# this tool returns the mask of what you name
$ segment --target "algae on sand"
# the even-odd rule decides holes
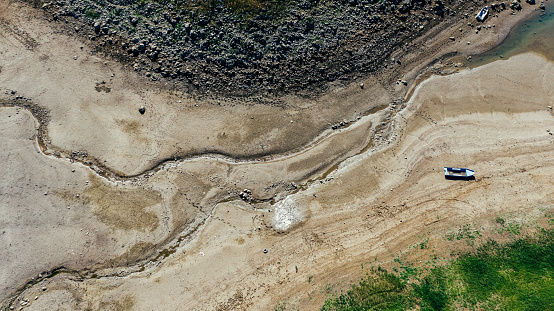
[[[93,205],[92,211],[94,215],[98,217],[100,221],[112,228],[126,230],[153,231],[159,226],[159,220],[156,213],[145,210],[149,207],[159,204],[162,200],[162,196],[158,191],[145,189],[127,189],[114,187],[109,185],[98,177],[90,174],[90,184],[85,190],[83,194],[83,198]]]

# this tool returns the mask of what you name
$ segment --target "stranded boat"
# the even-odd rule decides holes
[[[444,170],[445,178],[450,179],[473,179],[474,177],[474,171],[466,168],[460,168],[444,167]]]
[[[487,6],[486,6],[477,14],[476,18],[478,21],[483,22],[486,18],[489,10]]]

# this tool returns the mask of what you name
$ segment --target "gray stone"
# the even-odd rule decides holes
[[[510,8],[514,10],[520,10],[522,9],[521,4],[516,0],[512,0],[514,1],[510,4]]]

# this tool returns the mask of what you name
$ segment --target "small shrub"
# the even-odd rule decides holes
[[[89,9],[85,12],[85,16],[86,16],[92,19],[96,19],[101,16],[100,15],[99,13],[91,9]]]

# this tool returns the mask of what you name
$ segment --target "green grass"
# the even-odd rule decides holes
[[[407,302],[408,294],[408,289],[405,283],[395,274],[389,273],[385,270],[379,269],[372,271],[372,274],[361,280],[359,284],[353,286],[346,294],[342,294],[335,298],[331,298],[327,300],[321,310],[335,310],[339,311],[354,310],[402,310]]]
[[[398,273],[392,273],[380,268],[374,270],[345,293],[327,299],[321,310],[410,310],[419,306],[420,310],[456,310],[460,309],[481,310],[554,310],[554,229],[541,229],[532,237],[526,236],[505,244],[501,244],[491,240],[470,253],[466,253],[442,266],[432,266],[424,273],[419,273],[403,263]],[[465,227],[462,231],[464,235],[469,231]]]
[[[86,16],[92,19],[97,19],[100,15],[99,13],[91,9],[88,9],[85,13]]]

